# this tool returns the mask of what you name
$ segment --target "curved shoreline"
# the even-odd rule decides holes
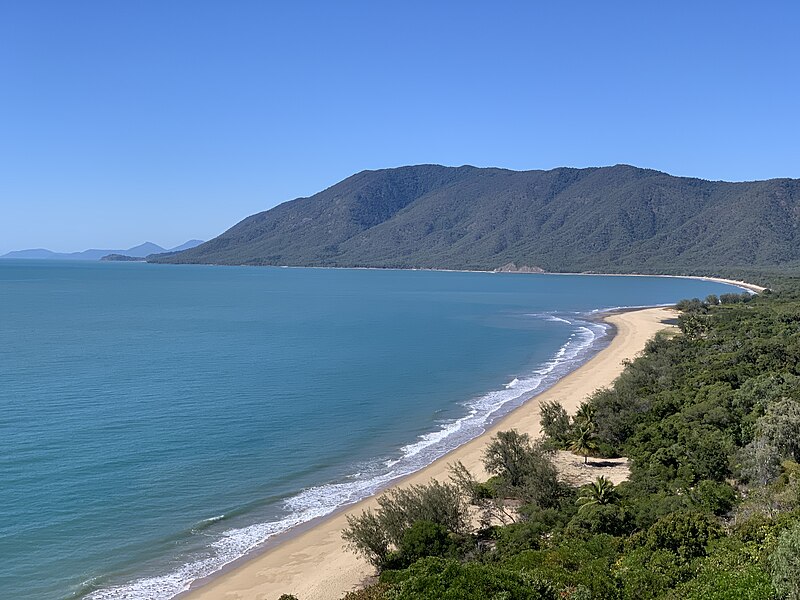
[[[325,266],[273,265],[263,265],[204,263],[154,263],[147,262],[146,264],[173,266],[187,266],[244,267],[267,268],[310,269],[359,270],[420,271],[467,273],[477,273],[515,275],[554,275],[624,277],[650,277],[691,279],[721,283],[733,286],[756,294],[764,291],[768,288],[740,280],[736,280],[713,276],[661,274],[633,273],[607,273],[589,272],[507,271],[470,269],[454,269],[419,267],[387,267],[353,266],[347,267]]]
[[[195,582],[190,590],[179,595],[183,600],[245,600],[278,597],[284,593],[292,593],[305,600],[338,600],[345,593],[360,586],[373,572],[367,563],[345,549],[340,533],[346,524],[346,515],[376,505],[374,495],[279,536],[257,554],[247,556],[208,578]],[[540,393],[533,395],[540,402],[527,401],[491,425],[483,434],[459,447],[420,470],[393,483],[390,487],[423,483],[435,478],[447,479],[447,465],[458,460],[482,477],[481,457],[484,446],[495,432],[513,427],[535,437],[539,436],[539,405],[542,400],[558,400],[571,412],[594,390],[609,385],[622,371],[624,360],[631,359],[643,349],[647,341],[658,331],[666,327],[664,320],[674,317],[674,311],[661,307],[617,312],[605,315],[602,319],[613,327],[613,336],[609,344],[586,362]]]

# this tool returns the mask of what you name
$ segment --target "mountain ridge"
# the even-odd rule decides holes
[[[492,270],[511,263],[551,272],[587,272],[708,274],[757,267],[797,270],[800,265],[800,180],[785,178],[737,183],[680,177],[628,165],[524,171],[466,166],[418,165],[359,172],[312,196],[292,200],[246,218],[217,237],[185,252],[149,258],[152,262],[347,267],[428,268]]]
[[[91,249],[75,252],[56,252],[42,248],[13,251],[1,255],[0,259],[37,259],[60,260],[99,260],[109,255],[118,255],[143,259],[152,254],[168,252],[176,252],[192,248],[199,244],[203,243],[202,240],[190,240],[169,250],[151,242],[146,242],[125,250],[119,249]]]

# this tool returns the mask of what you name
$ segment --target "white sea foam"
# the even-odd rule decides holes
[[[493,421],[520,405],[535,392],[541,392],[583,361],[607,329],[605,325],[576,318],[571,321],[551,314],[531,316],[578,326],[552,358],[527,375],[513,378],[503,389],[490,392],[464,404],[467,410],[465,416],[441,423],[439,429],[420,436],[416,441],[401,448],[396,456],[382,459],[359,470],[344,481],[311,487],[284,501],[285,516],[279,519],[215,533],[205,555],[183,565],[164,575],[142,578],[127,584],[100,589],[86,596],[92,600],[167,600],[188,589],[192,582],[210,575],[255,549],[277,534],[318,517],[326,516],[339,508],[356,502],[378,491],[394,480],[419,470],[451,450],[483,433]],[[225,515],[219,515],[201,523],[202,530]]]
[[[675,305],[675,303],[664,303],[660,304],[622,306],[618,306],[606,308],[595,309],[591,311],[592,314],[605,313],[621,310],[630,310],[651,308],[660,307],[670,307]]]

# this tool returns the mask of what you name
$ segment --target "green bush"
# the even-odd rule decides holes
[[[590,505],[579,511],[573,516],[567,527],[567,534],[581,537],[585,537],[600,534],[608,534],[616,536],[627,535],[632,529],[632,522],[628,513],[620,506],[605,504],[607,505]]]
[[[507,570],[500,567],[475,563],[463,564],[457,561],[439,558],[424,558],[402,571],[385,571],[381,576],[381,582],[393,586],[387,597],[393,600],[557,600],[557,595],[549,584],[526,574]]]
[[[422,520],[416,522],[404,532],[397,551],[389,554],[382,568],[393,569],[404,568],[422,558],[431,556],[438,557],[454,557],[457,553],[457,545],[445,527],[439,524]]]
[[[374,511],[369,509],[358,515],[347,515],[348,526],[342,533],[342,537],[347,543],[350,550],[362,555],[373,565],[380,568],[389,557],[390,549],[399,549],[406,533],[416,522],[425,521],[438,525],[446,531],[459,534],[466,533],[469,528],[469,516],[468,507],[459,487],[453,484],[444,484],[435,480],[426,485],[413,485],[406,488],[394,488],[378,498],[378,508]]]
[[[701,510],[718,516],[728,513],[734,506],[736,499],[736,492],[727,482],[717,482],[709,480],[701,480],[690,493],[691,499],[694,505]]]
[[[377,583],[355,591],[349,592],[344,596],[342,600],[388,600],[387,594],[390,589],[389,584]]]
[[[570,417],[560,402],[554,400],[543,402],[540,407],[541,430],[543,434],[555,447],[564,449],[570,438],[572,426]]]
[[[626,553],[617,563],[614,568],[614,575],[620,590],[620,597],[625,600],[646,600],[656,598],[677,584],[690,578],[692,574],[692,570],[690,566],[673,552],[663,549],[653,549],[640,547]]]
[[[800,521],[782,532],[778,538],[776,546],[769,559],[773,585],[782,597],[788,600],[800,600]]]
[[[565,486],[559,481],[557,471],[550,459],[552,452],[541,444],[533,444],[527,434],[521,434],[514,430],[498,432],[484,451],[484,466],[487,472],[497,476],[502,483],[496,483],[497,495],[516,498],[526,503],[534,503],[543,508],[556,507],[565,494]]]
[[[730,570],[726,568],[704,570],[700,575],[685,584],[679,585],[676,589],[665,596],[665,600],[775,600],[775,595],[769,574],[757,565],[750,565],[736,570]]]
[[[555,545],[537,550],[524,551],[503,561],[502,565],[515,571],[527,572],[541,579],[549,581],[564,597],[580,597],[576,594],[588,592],[591,598],[600,598],[610,600],[616,598],[617,583],[613,577],[612,566],[617,559],[621,544],[620,539],[605,535],[600,535],[587,539],[567,538]]]
[[[666,550],[675,554],[683,560],[688,561],[694,558],[705,556],[708,542],[720,536],[722,532],[718,524],[707,515],[695,513],[673,513],[662,518],[650,527],[645,536],[645,547],[651,551]]]

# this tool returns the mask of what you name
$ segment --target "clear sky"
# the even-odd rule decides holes
[[[360,170],[424,163],[535,169],[627,163],[707,179],[744,180],[800,176],[800,4],[793,2],[362,2],[301,2],[166,0],[48,2],[29,0],[0,3],[0,252],[36,246],[64,251],[98,247],[126,247],[148,240],[170,247],[191,238],[209,239],[246,216],[292,198],[312,194]]]

